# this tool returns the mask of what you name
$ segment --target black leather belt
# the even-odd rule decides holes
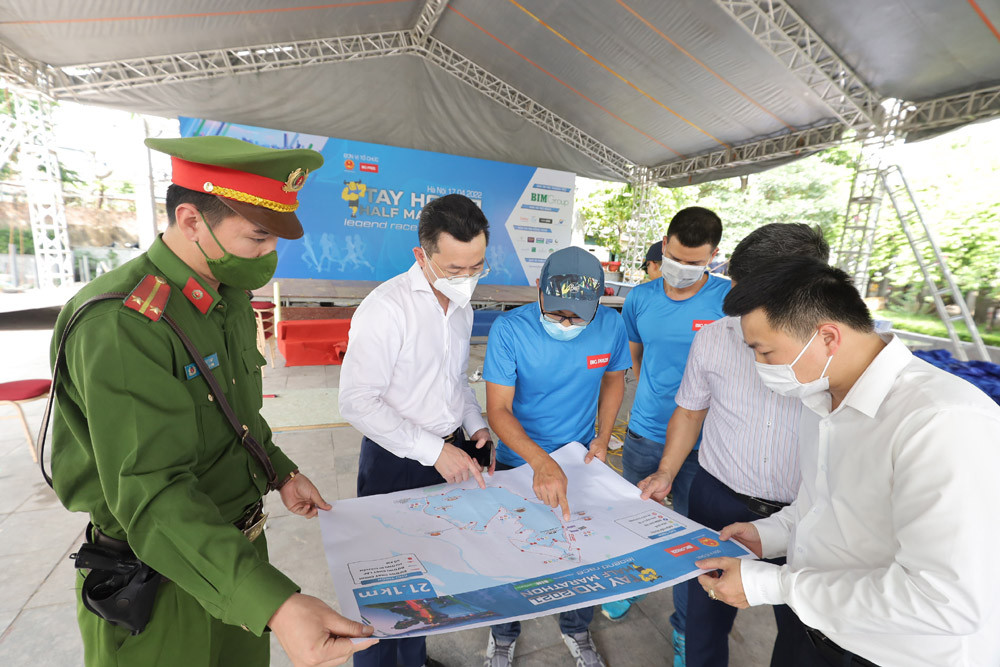
[[[833,667],[879,667],[875,663],[844,649],[834,642],[821,632],[815,629],[806,627],[806,632],[809,640],[826,661]]]
[[[111,550],[119,554],[135,557],[134,553],[127,542],[108,536],[91,524],[88,528],[88,535],[91,543]],[[259,523],[264,518],[263,511],[263,500],[261,499],[245,511],[241,518],[234,523],[235,527],[245,533]],[[254,535],[251,541],[258,536]]]
[[[118,554],[134,557],[132,550],[127,542],[110,537],[104,534],[91,524],[88,528],[87,532],[89,540],[92,544],[106,548]]]
[[[443,439],[445,443],[452,444],[461,439],[462,435],[462,430],[460,426],[457,430],[453,432],[444,437]]]
[[[788,503],[782,503],[763,499],[742,494],[732,489],[727,486],[730,492],[737,498],[746,505],[749,511],[763,517],[768,517],[788,506]]]

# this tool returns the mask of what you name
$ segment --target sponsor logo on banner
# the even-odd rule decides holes
[[[610,353],[604,353],[606,354],[592,355],[587,357],[587,368],[596,368],[608,366],[610,362]]]
[[[361,162],[359,168],[361,172],[379,173],[379,164]]]
[[[346,159],[344,162],[344,166],[345,170],[352,171],[355,167],[355,163],[354,161],[350,159]]]
[[[535,189],[540,189],[557,191],[564,192],[570,192],[572,188],[561,186],[546,184],[535,183],[532,187]]]
[[[713,322],[715,320],[693,320],[692,325],[692,331],[699,331],[705,326]]]
[[[678,557],[698,550],[698,547],[690,543],[684,543],[664,550],[669,553],[674,557]]]
[[[552,218],[543,218],[542,217],[538,218],[538,223],[551,224],[552,224]]]

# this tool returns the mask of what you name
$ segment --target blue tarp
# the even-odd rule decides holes
[[[965,362],[956,360],[948,350],[938,349],[939,350],[915,351],[915,355],[933,365],[958,376],[970,382],[982,390],[1000,405],[1000,365],[990,362],[974,360]]]

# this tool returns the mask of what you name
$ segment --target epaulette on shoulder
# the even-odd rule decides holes
[[[165,309],[170,293],[170,287],[166,280],[148,273],[124,300],[125,306],[147,317],[154,322],[160,319]]]

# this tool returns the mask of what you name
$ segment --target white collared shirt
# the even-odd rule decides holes
[[[829,392],[823,392],[803,414],[801,459],[803,482],[795,503],[772,517],[754,522],[760,533],[765,558],[787,554],[787,565],[780,567],[759,561],[742,561],[743,586],[750,604],[789,604],[805,624],[823,632],[842,647],[883,666],[1000,666],[1000,532],[996,516],[1000,498],[996,477],[1000,464],[1000,407],[970,383],[917,359],[894,336],[832,413]]]
[[[408,271],[381,284],[364,299],[352,318],[348,347],[340,374],[339,405],[342,416],[360,432],[397,456],[414,459],[424,465],[434,465],[442,450],[444,437],[463,426],[468,435],[486,427],[479,404],[466,376],[473,317],[471,305],[459,308],[450,302],[445,313],[419,265],[415,263]]]
[[[768,500],[789,503],[796,497],[801,477],[798,456],[798,431],[803,402],[772,392],[762,381],[756,370],[753,353],[744,342],[739,317],[726,317],[704,326],[695,336],[676,400],[677,406],[694,411],[708,409],[703,427],[699,458],[700,465],[715,478],[739,493]]]

